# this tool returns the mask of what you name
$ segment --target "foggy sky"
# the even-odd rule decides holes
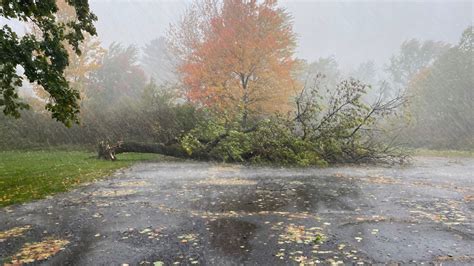
[[[280,5],[286,8],[292,14],[294,21],[294,29],[298,36],[297,56],[311,61],[321,57],[334,56],[341,65],[346,68],[368,60],[374,60],[379,67],[386,63],[391,55],[396,52],[401,43],[405,40],[412,38],[438,40],[456,44],[462,32],[471,23],[474,11],[472,1],[330,1],[302,0],[290,1],[280,1]],[[147,1],[143,0],[125,1],[90,0],[92,9],[99,18],[96,25],[101,39],[106,46],[113,41],[142,46],[149,41],[160,36],[165,35],[170,23],[175,22],[191,1],[185,0],[164,0]]]

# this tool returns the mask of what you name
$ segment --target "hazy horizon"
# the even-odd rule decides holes
[[[280,6],[284,7],[293,16],[294,24],[294,29],[298,37],[297,57],[311,61],[323,57],[334,56],[342,68],[350,68],[368,60],[373,60],[380,68],[397,51],[403,41],[414,38],[422,40],[433,40],[456,44],[463,30],[472,23],[473,4],[469,1],[441,1],[437,2],[419,1],[412,2],[404,1],[339,1],[335,2],[323,1],[280,1]],[[90,3],[93,11],[100,18],[96,25],[101,40],[106,47],[112,42],[120,42],[124,44],[132,44],[142,47],[151,40],[165,35],[169,25],[177,20],[191,1],[102,1],[95,0]]]

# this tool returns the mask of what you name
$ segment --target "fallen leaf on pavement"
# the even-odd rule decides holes
[[[19,227],[15,227],[10,229],[6,231],[0,232],[0,242],[2,242],[7,239],[12,237],[16,237],[20,236],[25,232],[32,228],[31,227],[30,225],[24,225],[26,226]]]
[[[27,243],[22,247],[18,253],[12,256],[12,263],[17,264],[32,263],[38,261],[45,260],[53,256],[60,251],[64,249],[64,248],[69,242],[68,240],[56,239],[49,239],[39,242],[31,243]]]

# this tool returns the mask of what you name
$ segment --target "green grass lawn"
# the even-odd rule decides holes
[[[158,160],[164,157],[156,154],[140,154],[136,153],[122,154],[118,155],[118,160],[113,162],[96,159],[96,154],[91,152],[79,151],[6,151],[0,153],[0,207],[21,203],[36,199],[40,199],[53,194],[66,191],[76,186],[81,183],[93,181],[111,174],[117,169],[129,166],[136,162],[150,160]]]

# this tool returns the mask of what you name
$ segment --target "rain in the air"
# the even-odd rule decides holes
[[[470,0],[337,0],[0,0],[0,265],[118,265],[474,265],[474,77],[473,28],[474,1]]]

